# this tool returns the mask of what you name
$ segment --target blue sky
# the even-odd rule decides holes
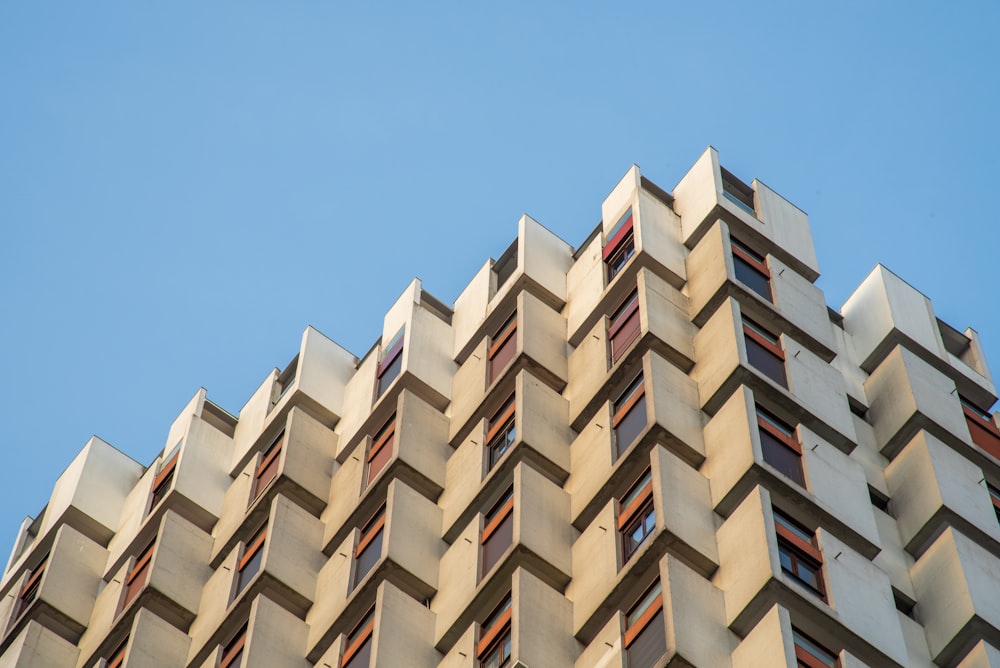
[[[998,4],[987,2],[787,2],[482,3],[218,2],[13,2],[0,5],[0,341],[6,464],[0,471],[0,550],[6,555],[20,519],[43,508],[56,476],[94,433],[145,464],[163,447],[170,422],[201,385],[219,405],[235,413],[270,370],[289,362],[308,323],[361,356],[379,335],[384,312],[413,276],[449,304],[486,258],[499,255],[516,233],[516,219],[525,211],[576,246],[600,220],[600,202],[632,162],[668,191],[709,144],[719,149],[722,163],[746,182],[757,176],[810,214],[827,300],[836,308],[879,261],[932,297],[938,316],[959,328],[976,327],[995,366],[1000,363],[1000,309],[995,308],[996,238],[991,203],[998,174]]]

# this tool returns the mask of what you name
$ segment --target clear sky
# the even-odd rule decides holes
[[[360,356],[378,337],[384,312],[415,275],[437,297],[450,304],[486,258],[497,255],[514,239],[518,215],[525,211],[576,247],[599,222],[601,200],[632,163],[668,191],[709,144],[718,148],[723,165],[748,182],[756,176],[809,213],[828,302],[836,308],[879,261],[930,296],[939,317],[960,328],[975,327],[1000,374],[1000,318],[996,298],[996,226],[991,199],[998,193],[998,5],[995,1],[908,2],[514,2],[9,2],[0,4],[0,337],[5,466],[0,467],[0,550],[6,558],[20,520],[41,510],[58,475],[93,433],[146,464],[164,447],[169,424],[201,385],[215,402],[235,414],[269,371],[290,361],[309,323]]]

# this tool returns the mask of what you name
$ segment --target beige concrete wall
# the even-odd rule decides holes
[[[309,668],[310,664],[304,658],[307,629],[302,621],[265,596],[258,596],[252,604],[243,658],[240,665],[244,668]]]
[[[592,312],[600,300],[605,290],[605,268],[602,256],[603,240],[603,233],[596,236],[583,248],[578,249],[576,260],[567,273],[567,303],[563,313],[567,321],[567,332],[571,343],[577,345],[581,342],[577,333],[592,316]]]
[[[566,275],[573,263],[574,248],[528,215],[522,215],[518,222],[518,266],[531,281],[546,292],[549,299],[554,300],[561,305],[567,298],[567,284]],[[511,284],[515,283],[516,277],[512,277]],[[496,296],[502,299],[502,293]]]
[[[726,605],[726,624],[730,626],[744,611],[748,605],[772,578],[780,578],[781,571],[777,551],[769,493],[763,487],[757,487],[733,511],[718,529],[716,536],[718,546],[720,567],[711,580],[716,587],[723,591]]]
[[[374,397],[379,350],[376,346],[360,363],[355,373],[345,388],[344,414],[336,426],[337,444],[336,458],[341,462],[349,450],[355,446],[359,430],[370,413]],[[395,331],[389,333],[387,337],[395,336]],[[385,338],[385,343],[389,342],[391,338]]]
[[[439,562],[445,546],[439,537],[441,533],[441,510],[437,505],[399,481],[394,481],[389,485],[383,548],[385,557],[421,581],[432,591],[438,588]]]
[[[181,494],[192,501],[213,516],[218,517],[222,509],[225,493],[231,481],[226,465],[232,456],[233,448],[233,441],[201,419],[191,421],[178,460],[173,483],[174,493]]]
[[[937,668],[930,657],[925,636],[921,624],[898,612],[898,619],[906,646],[907,658],[905,665],[909,668]]]
[[[491,295],[491,287],[493,280],[492,261],[487,261],[479,269],[455,300],[452,321],[452,327],[454,335],[453,359],[459,359],[460,355],[484,323],[488,312],[488,306]]]
[[[791,256],[799,260],[810,271],[805,275],[813,281],[819,274],[819,268],[807,215],[800,209],[755,178],[752,184],[756,195],[755,199],[758,219],[763,223],[763,234],[772,240],[779,247],[783,249]]]
[[[529,292],[524,291],[517,296],[518,326],[516,334],[518,353],[522,352],[539,365],[561,384],[565,384],[567,377],[567,370],[566,321],[562,316]]]
[[[731,658],[733,668],[796,668],[796,663],[790,616],[786,609],[778,605],[774,605],[741,641],[734,651]]]
[[[336,448],[336,436],[330,429],[298,407],[293,407],[289,413],[285,429],[285,438],[278,476],[286,476],[310,495],[324,504],[330,491],[332,474],[336,466],[334,455]]]
[[[239,464],[259,437],[265,426],[271,406],[271,402],[274,385],[279,375],[279,370],[275,368],[266,375],[262,382],[239,411],[239,419],[234,432],[233,440],[234,444],[232,460],[229,465],[230,471]]]
[[[321,541],[323,533],[322,522],[285,497],[280,495],[273,500],[268,523],[268,535],[265,543],[261,571],[265,571],[297,595],[309,602],[314,601],[318,572],[326,560],[321,551]]]
[[[448,440],[453,441],[467,425],[468,421],[479,411],[481,402],[485,395],[488,376],[488,351],[490,343],[488,336],[484,336],[471,350],[470,354],[457,369],[453,378],[451,394],[453,398],[448,409],[450,419],[449,426]]]
[[[147,586],[156,589],[193,616],[198,612],[203,587],[212,573],[209,564],[212,542],[211,537],[177,514],[167,511],[161,521],[152,559],[150,563]]]
[[[130,633],[124,668],[184,668],[187,654],[190,644],[190,638],[183,632],[146,609],[140,609],[134,619]]]
[[[75,668],[79,651],[74,645],[40,624],[33,621],[28,623],[0,656],[0,668]]]
[[[725,605],[723,593],[678,558],[668,554],[659,563],[660,580],[663,591],[663,608],[667,634],[667,654],[675,656],[673,660],[677,665],[710,666],[722,668],[731,665],[730,656],[736,645],[736,638],[725,625]]]
[[[957,666],[957,668],[995,668],[1000,665],[1000,650],[985,641],[979,641],[966,656]]]
[[[736,302],[730,299],[723,302],[719,309],[707,320],[694,338],[695,364],[689,376],[698,384],[700,398],[698,407],[703,407],[717,394],[739,365],[748,366],[742,332],[739,308]]]
[[[512,661],[520,661],[523,666],[542,666],[554,668],[572,668],[578,651],[571,634],[571,603],[558,591],[552,589],[528,571],[522,568],[515,571],[512,578]]]
[[[573,537],[573,530],[570,524],[568,493],[531,467],[522,463],[514,471],[514,525],[513,544],[522,546],[552,566],[568,581],[572,574],[571,557],[571,548]]]
[[[339,417],[343,412],[345,388],[347,383],[353,375],[357,361],[354,355],[311,326],[306,328],[302,336],[295,382],[294,386],[289,391],[300,391],[314,400],[331,413]]]
[[[372,666],[405,666],[415,668],[436,668],[440,656],[431,644],[434,630],[434,615],[429,609],[388,582],[383,582],[379,587],[376,598],[376,620],[373,638]]]
[[[702,462],[705,456],[705,448],[703,438],[703,413],[697,408],[698,387],[687,375],[652,351],[646,355],[644,361],[644,377],[648,394],[647,403],[650,421],[665,432],[663,437],[667,445],[689,462]]]
[[[346,600],[351,593],[351,578],[354,549],[360,533],[355,529],[334,549],[333,553],[321,567],[317,577],[314,603],[307,613],[305,618],[308,628],[307,648],[310,654],[315,653],[331,626],[344,610]],[[331,646],[323,655],[330,656]],[[338,652],[334,657],[340,657]]]
[[[681,218],[681,237],[684,243],[691,246],[692,236],[701,231],[703,223],[716,206],[721,195],[722,186],[718,153],[714,148],[708,147],[673,189],[675,199],[673,209]]]

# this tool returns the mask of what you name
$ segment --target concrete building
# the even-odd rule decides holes
[[[820,274],[806,215],[758,180],[748,185],[721,167],[716,150],[708,149],[669,194],[631,168],[603,202],[600,225],[576,248],[525,215],[510,247],[480,269],[449,308],[414,281],[387,311],[378,341],[360,360],[310,327],[286,367],[271,371],[235,416],[197,393],[170,427],[162,454],[147,467],[94,437],[58,479],[46,508],[24,522],[0,583],[0,667],[493,668],[587,668],[840,666],[986,668],[1000,663],[1000,430],[989,410],[998,397],[977,336],[939,321],[927,297],[883,267],[876,267],[838,312],[829,308],[814,282]]]

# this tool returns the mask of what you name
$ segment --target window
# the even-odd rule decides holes
[[[959,395],[972,441],[975,444],[994,457],[1000,459],[1000,430],[994,422],[991,414],[987,411],[980,408],[964,397]]]
[[[515,416],[515,396],[511,395],[501,408],[490,418],[487,424],[487,433],[485,441],[487,445],[487,470],[491,470],[502,457],[514,444],[516,439]]]
[[[774,508],[773,511],[780,561],[783,573],[791,577],[820,597],[825,600],[825,591],[822,575],[822,555],[817,546],[814,533]]]
[[[662,593],[661,584],[657,580],[625,614],[624,643],[628,668],[652,668],[666,651],[666,636],[662,605]]]
[[[47,553],[32,571],[25,584],[21,589],[18,596],[17,611],[17,615],[23,614],[30,605],[36,598],[38,594],[42,577],[44,575],[45,569],[49,556]]]
[[[770,280],[770,274],[765,257],[752,250],[736,239],[731,238],[731,249],[736,279],[742,283],[768,302],[773,302]]]
[[[136,597],[143,588],[148,580],[152,556],[154,551],[155,537],[135,558],[134,562],[125,579],[125,592],[122,600],[121,609],[124,610]]]
[[[727,170],[721,167],[721,172],[723,191],[724,197],[751,215],[755,217],[754,194],[752,187],[744,183],[738,178]]]
[[[256,499],[272,480],[277,476],[285,435],[283,430],[279,435],[264,452],[261,457],[260,463],[256,469],[252,492],[251,499]]]
[[[264,547],[267,535],[267,524],[259,528],[245,544],[243,552],[237,567],[237,575],[236,594],[241,593],[260,569],[263,558]]]
[[[380,397],[396,378],[400,374],[402,362],[402,352],[404,340],[405,327],[398,332],[383,350],[382,358],[377,367],[376,397]]]
[[[743,327],[747,356],[749,364],[779,385],[787,389],[787,378],[784,365],[785,356],[780,344],[780,338],[753,321],[743,317]]]
[[[517,316],[516,311],[491,338],[491,343],[488,353],[488,384],[492,384],[495,380],[514,358],[517,350],[516,336],[517,326]]]
[[[655,529],[655,515],[653,503],[651,470],[647,470],[640,478],[626,493],[619,503],[618,527],[622,541],[622,565],[628,562],[638,548]]]
[[[369,573],[381,557],[382,547],[383,530],[385,523],[385,506],[383,505],[367,523],[362,527],[358,543],[355,552],[355,570],[352,588],[357,586]]]
[[[987,486],[998,522],[1000,522],[1000,488],[988,482],[986,482]]]
[[[372,650],[372,641],[375,619],[375,607],[369,610],[360,623],[356,625],[346,637],[340,664],[341,668],[366,668],[370,665]]]
[[[512,601],[511,594],[508,593],[498,606],[494,609],[480,626],[479,641],[477,645],[477,656],[480,668],[501,668],[508,665],[511,655],[511,625]]]
[[[128,645],[129,637],[126,637],[116,648],[109,653],[104,663],[105,668],[120,668],[123,664],[126,654]]]
[[[178,443],[167,458],[166,462],[162,467],[154,479],[152,489],[152,497],[150,506],[150,510],[154,509],[168,492],[174,475],[180,452],[181,443]]]
[[[244,647],[246,642],[246,638],[248,626],[248,621],[239,629],[223,648],[220,659],[218,664],[218,668],[237,668],[241,665]]]
[[[611,353],[611,361],[613,365],[623,356],[625,351],[640,337],[640,322],[638,292],[634,292],[623,302],[609,319],[608,328],[608,336]]]
[[[793,627],[792,631],[798,668],[838,668],[839,660],[835,654]]]
[[[482,556],[482,568],[481,575],[484,576],[489,573],[513,542],[513,488],[509,488],[484,516],[484,527],[481,534]]]
[[[641,372],[629,385],[615,401],[613,407],[612,425],[614,436],[617,457],[621,457],[628,447],[633,443],[643,430],[647,423],[644,389],[644,379]]]
[[[802,462],[802,449],[796,437],[796,429],[786,423],[758,405],[756,409],[758,432],[764,461],[789,478],[805,488],[805,479]]]
[[[299,356],[297,354],[284,370],[279,375],[272,390],[272,394],[273,398],[270,404],[269,410],[273,408],[289,390],[294,383],[296,376]]]
[[[371,440],[366,460],[366,467],[364,479],[366,488],[373,481],[386,466],[392,457],[394,440],[396,415],[394,414],[379,430]]]
[[[607,235],[603,253],[603,257],[607,270],[607,280],[609,284],[635,253],[635,247],[633,229],[633,218],[632,211],[630,207]]]

